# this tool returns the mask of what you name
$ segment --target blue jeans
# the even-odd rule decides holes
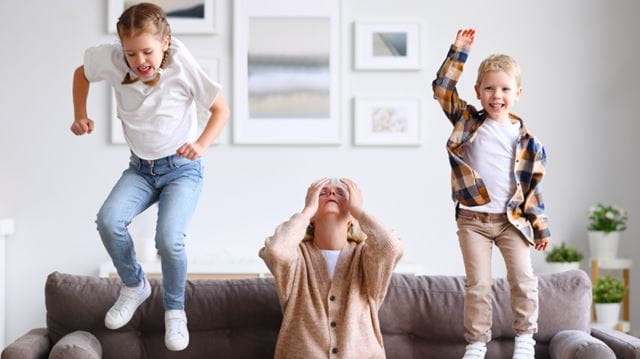
[[[98,213],[96,222],[98,231],[123,283],[130,287],[138,284],[144,279],[144,272],[135,257],[135,250],[128,228],[133,218],[158,201],[159,206],[155,240],[161,259],[164,293],[164,309],[184,309],[184,297],[187,269],[187,260],[184,245],[187,225],[194,212],[202,187],[202,166],[199,160],[194,161],[175,155],[151,161],[143,160],[132,154],[129,167],[125,170]]]

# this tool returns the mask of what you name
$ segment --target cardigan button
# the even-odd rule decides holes
[[[332,295],[329,297],[330,301],[335,301],[336,297],[333,295]]]
[[[335,321],[333,321],[330,323],[331,327],[335,328],[337,324]]]
[[[334,354],[337,354],[338,352],[338,348],[334,347],[332,350],[333,355]]]

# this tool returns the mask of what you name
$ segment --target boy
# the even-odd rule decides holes
[[[521,119],[509,112],[521,94],[520,69],[511,57],[504,55],[492,55],[480,64],[475,90],[483,109],[479,111],[459,98],[455,87],[474,41],[475,29],[458,30],[455,42],[451,48],[433,83],[434,98],[438,100],[454,129],[446,145],[452,170],[452,193],[456,208],[458,235],[467,277],[464,311],[465,338],[468,342],[464,358],[484,358],[491,338],[492,313],[491,302],[491,251],[494,243],[500,249],[506,265],[514,317],[513,327],[516,334],[513,358],[535,358],[533,333],[537,332],[538,302],[537,279],[532,270],[529,249],[530,244],[537,250],[545,250],[550,239],[550,235],[539,186],[543,176],[546,156],[543,146],[527,129]]]

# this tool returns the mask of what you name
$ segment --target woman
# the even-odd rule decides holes
[[[283,313],[283,319],[276,348],[275,358],[385,358],[385,353],[378,318],[378,310],[386,294],[392,272],[403,251],[401,242],[376,220],[362,209],[362,195],[356,184],[349,179],[333,180],[324,178],[313,183],[308,189],[304,209],[279,226],[272,237],[267,238],[260,254],[274,276]]]

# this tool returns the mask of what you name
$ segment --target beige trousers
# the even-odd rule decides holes
[[[493,243],[499,248],[506,264],[508,282],[510,286],[511,296],[511,306],[514,317],[513,329],[518,334],[537,333],[538,305],[538,297],[537,278],[533,273],[530,256],[529,242],[524,239],[520,233],[508,220],[506,214],[492,214],[458,209],[457,216],[458,236],[464,262],[467,279],[464,300],[464,316],[465,338],[468,342],[479,341],[487,342],[491,340],[492,312],[491,288],[492,284],[491,261]]]

